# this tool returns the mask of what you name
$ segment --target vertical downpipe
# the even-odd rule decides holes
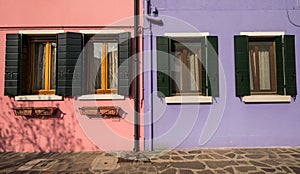
[[[134,0],[134,60],[135,58],[134,64],[135,62],[134,75],[135,79],[134,80],[134,151],[136,152],[140,151],[139,143],[140,133],[140,120],[139,115],[140,117],[139,110],[139,65],[139,35],[138,31],[139,23],[139,0]]]

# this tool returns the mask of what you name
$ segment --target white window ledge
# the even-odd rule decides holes
[[[23,96],[15,96],[15,100],[18,101],[32,101],[37,100],[37,101],[41,100],[39,101],[46,100],[62,100],[62,96],[54,95],[25,95]]]
[[[78,100],[124,100],[125,98],[124,96],[115,94],[91,94],[89,95],[83,95],[79,97],[78,96]]]
[[[250,96],[245,96],[242,98],[243,102],[248,103],[260,103],[258,102],[265,103],[271,103],[275,102],[273,103],[280,102],[291,102],[291,96],[283,95],[252,95]]]
[[[200,103],[212,103],[212,97],[210,96],[173,96],[171,97],[165,97],[165,102],[168,104],[183,104],[187,103],[185,104]]]

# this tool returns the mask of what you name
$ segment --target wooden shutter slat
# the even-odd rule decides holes
[[[130,95],[131,72],[131,60],[130,62],[131,54],[131,36],[130,32],[123,32],[125,33],[120,33],[118,36],[118,94],[122,95],[126,95],[126,96]]]
[[[57,76],[56,93],[58,95],[64,96],[81,95],[82,93],[81,79],[82,73],[81,57],[82,45],[82,33],[77,33],[68,32],[66,33],[61,33],[57,35],[57,72],[56,78]]]
[[[219,97],[219,77],[218,58],[218,37],[216,36],[207,36],[207,71],[206,69],[208,76],[208,95],[211,96],[215,97]]]
[[[158,36],[156,37],[157,51],[157,83],[158,97],[167,97],[171,95],[171,89],[170,70],[169,65],[170,41],[168,37]]]
[[[296,96],[297,95],[296,78],[296,73],[295,54],[295,36],[293,35],[285,35],[284,38],[284,54],[285,68],[285,72],[286,90],[286,95]]]
[[[250,86],[249,57],[248,37],[246,36],[234,36],[234,40],[235,60],[235,76],[236,92],[236,96],[239,97],[250,95]]]

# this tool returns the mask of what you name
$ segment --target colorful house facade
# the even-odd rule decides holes
[[[300,3],[294,0],[234,1],[225,0],[219,1],[215,0],[165,1],[161,0],[129,1],[114,0],[110,1],[80,0],[70,1],[64,0],[16,2],[0,0],[0,46],[0,139],[0,151],[30,152],[35,151],[56,151],[60,152],[79,151],[152,150],[167,149],[299,146],[300,140],[298,136],[300,119],[299,112],[298,88],[300,81],[299,69]],[[144,12],[143,16],[133,17]]]
[[[138,86],[140,76],[133,76],[140,73],[132,60],[141,61],[139,57],[135,57],[135,52],[139,52],[140,46],[139,35],[134,27],[139,21],[132,17],[141,10],[139,1],[98,1],[94,0],[80,1],[40,1],[32,0],[27,2],[1,1],[0,44],[0,65],[1,69],[0,84],[1,131],[0,146],[0,151],[63,151],[138,150],[143,148],[143,128],[135,127],[135,121],[136,113],[142,112],[143,106],[139,105],[142,96],[135,95],[133,88],[135,81]],[[116,6],[120,8],[112,13]],[[140,93],[138,88],[136,93]],[[138,115],[142,121],[142,116]]]
[[[145,22],[144,59],[144,73],[145,99],[145,149],[150,150],[165,149],[208,148],[268,147],[279,146],[299,146],[300,140],[298,134],[299,130],[299,102],[297,94],[300,80],[299,70],[300,40],[300,7],[298,1],[237,1],[214,1],[197,0],[185,1],[172,1],[152,0],[147,2]]]

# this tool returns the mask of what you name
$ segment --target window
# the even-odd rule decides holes
[[[287,95],[294,96],[297,94],[296,89],[296,79],[295,56],[294,36],[290,35],[283,36],[235,36],[234,40],[235,54],[235,66],[236,88],[236,96],[263,95]]]
[[[36,97],[35,96],[29,97],[33,94],[54,94],[62,96],[70,96],[81,89],[76,85],[81,83],[80,79],[76,78],[80,75],[73,73],[78,59],[82,49],[82,38],[81,34],[73,33],[67,32],[69,33],[49,34],[6,34],[6,48],[5,71],[5,90],[4,95],[13,97],[17,95],[17,100],[54,100],[61,99],[61,97],[55,97],[52,95],[48,95],[47,97],[43,97],[44,95]]]
[[[87,57],[87,61],[88,77],[87,82],[88,80],[87,86],[89,93],[103,94],[108,93],[117,93],[118,85],[118,43],[117,37],[113,36],[107,39],[96,36],[92,37],[87,37],[89,41],[86,43]]]
[[[29,76],[28,81],[28,93],[37,94],[55,94],[56,84],[56,35],[53,36],[31,36],[27,39],[29,39],[29,51],[28,58],[29,60],[27,65],[26,63],[22,66],[27,66],[28,70],[27,76]]]
[[[276,64],[275,53],[276,55],[275,48],[275,42],[273,38],[250,38],[249,43],[249,58],[250,66],[249,64],[250,72],[250,88],[251,94],[276,94],[277,92],[276,77]]]
[[[202,95],[202,76],[201,70],[202,72],[201,55],[202,55],[201,50],[201,44],[199,39],[190,39],[187,41],[185,41],[180,38],[176,40],[175,39],[171,40],[171,55],[175,55],[175,59],[170,59],[170,61],[175,61],[171,64],[175,65],[172,67],[170,67],[171,73],[171,79],[173,79],[172,83],[172,95],[187,95],[191,94],[196,95]]]
[[[218,66],[218,40],[216,36],[198,37],[173,37],[157,36],[157,85],[159,97],[182,96],[190,95],[191,96],[213,96],[218,97],[219,93]]]
[[[77,96],[90,93],[89,89],[93,88],[92,93],[117,93],[121,95],[129,95],[130,84],[131,80],[130,75],[130,55],[131,57],[130,32],[125,32],[117,34],[112,37],[108,35],[101,35],[101,37],[93,37],[90,45],[87,45],[87,55],[83,49],[84,42],[82,33],[67,32],[58,34],[46,35],[6,34],[6,41],[5,78],[5,89],[4,94],[7,96],[29,99],[21,95],[40,94],[55,94],[61,96]],[[41,98],[46,99],[50,97],[34,97],[34,100]],[[93,79],[88,82],[87,79]]]

